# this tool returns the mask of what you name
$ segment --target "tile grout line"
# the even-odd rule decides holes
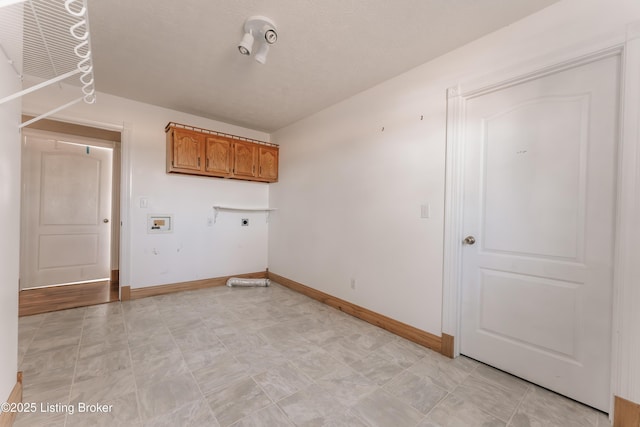
[[[432,412],[445,400],[451,395],[452,395],[452,392],[449,392],[447,389],[447,393],[428,411],[424,417],[420,422],[421,422],[427,419],[431,413]]]
[[[307,375],[302,372],[303,375],[311,380],[311,383],[302,389],[289,394],[277,400],[272,399],[266,392],[258,382],[254,380],[258,386],[273,403],[274,406],[285,416],[287,420],[291,425],[296,425],[284,409],[279,405],[279,403],[293,395],[299,392],[303,391],[307,389],[313,385],[318,385],[316,380]],[[272,347],[272,346],[268,339],[258,331],[256,332],[267,344]],[[285,361],[292,363],[297,372],[299,371],[288,356],[285,356]],[[287,322],[278,321],[273,325],[271,325],[268,327],[280,325]],[[279,352],[281,350],[275,349]],[[276,321],[275,317],[273,321]]]
[[[427,413],[423,413],[417,408],[405,401],[400,399],[400,396],[393,393],[384,387],[385,386],[401,375],[406,372],[419,378],[422,379],[424,378],[408,370],[419,362],[425,359],[428,356],[423,356],[401,372],[389,380],[381,386],[378,386],[379,389],[384,390],[388,393],[417,411],[424,416],[420,420],[416,425],[419,425],[438,404],[442,401],[449,395],[449,391],[443,388],[432,382],[435,387],[446,391],[446,394],[440,399],[434,405]],[[374,392],[373,391],[365,395],[367,396]]]
[[[302,390],[295,391],[287,395],[278,400],[273,399],[267,392],[264,388],[254,377],[263,373],[264,372],[259,373],[254,375],[248,375],[252,380],[270,401],[274,405],[284,414],[288,421],[292,422],[288,416],[277,403],[277,402],[286,398]],[[265,328],[261,328],[253,332],[256,335],[268,346],[281,353],[279,350],[272,346],[268,339],[259,331]],[[268,327],[280,325],[284,322],[277,320],[271,314],[267,314],[275,323],[271,325],[267,326]],[[267,405],[241,418],[243,419],[248,417],[254,414],[259,411],[264,409],[272,405]],[[214,334],[219,337],[220,340],[228,351],[228,348],[222,339],[218,335],[214,330]],[[290,362],[289,358],[285,356],[285,361]],[[234,354],[233,356],[236,362],[240,363],[236,358]],[[309,378],[312,382],[313,384],[313,379]],[[234,424],[239,421],[238,419]],[[268,370],[265,370],[266,373]]]
[[[29,342],[25,349],[23,354],[21,360],[19,360],[19,369],[22,369],[23,367],[24,360],[28,352],[29,348],[32,344],[38,331],[42,328],[45,319],[50,313],[42,313],[44,314],[42,318],[38,323],[32,336],[30,337]],[[23,394],[24,392],[24,387],[29,379],[25,377],[23,381]],[[18,340],[19,338],[19,329],[18,331]],[[19,326],[19,318],[18,320],[18,328]],[[16,421],[18,418],[16,416]]]
[[[27,353],[29,348],[33,342],[38,331],[42,326],[44,322],[45,318],[44,316],[40,321],[35,331],[32,336],[31,336],[22,356],[21,360],[19,360],[19,365],[22,364]],[[48,315],[48,313],[45,314]]]
[[[494,414],[470,402],[468,402],[483,412],[490,415],[494,418],[504,422],[507,427],[517,412],[518,409],[525,398],[528,394],[531,386],[528,382],[522,380],[527,388],[526,388],[525,392],[521,398],[519,399],[517,404],[509,417],[506,421]],[[482,366],[486,366],[493,369],[497,369],[490,366],[482,362],[478,362],[476,366],[469,374],[465,379],[472,376],[477,380],[506,392],[511,392],[507,387],[497,383],[492,382],[486,379],[481,376],[473,376],[474,373]],[[502,372],[514,378],[519,379],[519,378],[500,370],[497,371]]]
[[[127,350],[129,355],[129,359],[131,366],[131,373],[133,376],[134,392],[135,392],[137,412],[138,414],[138,419],[141,425],[144,425],[143,420],[141,412],[141,407],[138,389],[138,385],[135,376],[133,360],[132,358],[129,337],[129,329],[127,321],[126,321],[124,305],[121,300],[119,301],[120,307],[120,315],[122,319],[124,325],[126,338]],[[126,303],[129,304],[129,302]]]
[[[462,381],[459,382],[442,400],[437,403],[429,412],[430,413],[443,401],[450,395],[454,395],[455,391],[462,386],[465,381],[479,368],[480,364],[477,364],[473,369],[469,371]],[[499,421],[504,422],[504,420],[494,414],[475,404],[469,401],[468,404],[477,409],[483,413]],[[505,426],[508,424],[505,421]]]
[[[80,330],[80,335],[76,351],[76,355],[74,365],[74,370],[72,375],[72,379],[67,403],[71,405],[71,399],[77,371],[77,367],[79,358],[80,348],[85,325],[85,320],[87,316],[87,311],[85,307]],[[67,427],[68,422],[69,418],[69,414],[68,411],[65,415],[65,419],[64,426]]]
[[[273,405],[286,417],[287,421],[291,423],[291,425],[296,425],[293,421],[279,404],[279,403],[295,394],[303,391],[314,385],[319,385],[316,380],[300,370],[293,362],[291,358],[285,355],[284,357],[284,361],[292,365],[295,371],[311,381],[309,384],[303,388],[292,392],[276,400],[272,398],[260,384],[260,383],[253,378],[255,375],[250,376],[267,397],[271,400]],[[281,352],[281,351],[272,346],[268,339],[260,332],[263,328],[254,332],[256,334],[269,346],[275,349],[276,351]],[[281,325],[286,329],[286,324],[291,320],[280,321],[273,317],[274,324],[268,327]],[[243,419],[257,412],[256,410],[252,413],[241,419]],[[300,336],[304,339],[298,332],[292,331],[298,336]],[[315,343],[309,341],[309,344],[316,345]],[[266,407],[259,409],[261,410],[267,408]],[[241,421],[239,420],[235,422]]]
[[[462,381],[454,386],[451,391],[447,390],[446,389],[447,393],[429,410],[425,416],[421,421],[421,422],[428,418],[431,413],[450,396],[452,396],[454,391],[470,376],[473,371],[477,370],[478,366],[477,364],[471,371],[469,371]]]
[[[401,372],[391,378],[382,385],[378,385],[377,383],[370,379],[360,372],[350,364],[337,359],[331,353],[327,352],[328,356],[340,364],[345,368],[350,370],[355,374],[375,384],[375,388],[372,390],[362,395],[358,400],[363,399],[374,393],[376,391],[383,390],[383,385],[393,380],[397,376],[404,372],[409,368],[404,368],[396,363],[392,360],[390,360],[381,355],[379,356],[388,362],[396,364],[398,366],[403,368]],[[300,370],[292,363],[296,371],[300,372],[311,380],[313,384],[309,384],[305,389],[310,387],[312,385],[316,385],[322,388],[322,385],[317,382],[328,376],[334,372],[330,372],[322,376],[317,380],[310,377]],[[369,353],[351,363],[359,362],[372,354],[376,352],[376,350],[365,350]],[[278,400],[278,403],[291,396],[302,390],[299,390]],[[350,412],[353,407],[349,405],[343,405],[346,413]],[[364,421],[357,414],[351,414],[359,420]],[[286,415],[286,412],[278,404],[278,408]],[[312,342],[309,343],[323,349],[320,346]],[[286,359],[291,363],[291,359]],[[338,403],[342,405],[342,402],[338,401]],[[395,397],[391,392],[389,394]],[[303,339],[305,337],[301,335]]]
[[[512,423],[514,417],[515,417],[527,396],[531,393],[532,389],[532,387],[530,384],[526,384],[527,388],[525,392],[514,409],[506,424],[507,427]]]
[[[209,411],[219,425],[221,425],[216,415],[211,408],[206,398],[206,396],[196,378],[191,368],[187,363],[183,351],[178,344],[173,335],[173,332],[169,329],[167,325],[165,324],[173,342],[178,349],[188,371],[191,377],[196,385],[201,396],[201,400],[206,404]],[[223,346],[225,345],[219,338],[215,332],[213,332]],[[200,313],[198,318],[202,323],[202,316]],[[203,321],[203,323],[208,330],[209,328]]]
[[[256,375],[250,375],[245,371],[247,375],[258,387],[271,402],[271,404],[275,405],[285,416],[293,425],[293,422],[282,408],[278,404],[277,406],[277,401],[272,398],[260,384],[260,383],[253,378]],[[226,350],[237,363],[241,363],[231,351],[220,337],[215,330],[211,330],[225,348]],[[237,420],[232,424],[234,424],[243,419],[248,417],[261,410],[266,408],[271,405],[267,405],[252,412],[241,419]],[[268,346],[272,346],[267,340],[259,331],[253,332],[261,338]],[[296,393],[297,391],[278,400],[278,401],[282,400]],[[277,325],[283,322],[279,322],[274,325]],[[290,361],[286,357],[285,360]]]
[[[476,365],[473,369],[468,372],[466,377],[461,381],[450,391],[442,387],[439,388],[448,392],[429,410],[422,420],[424,420],[443,402],[450,396],[452,396],[454,391],[475,371],[477,370],[479,365]],[[435,387],[439,387],[438,385],[434,383]]]

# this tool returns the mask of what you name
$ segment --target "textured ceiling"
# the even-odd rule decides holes
[[[558,0],[180,0],[88,0],[96,85],[99,91],[264,131],[274,131],[449,51],[544,8]],[[279,39],[272,47],[265,65],[238,53],[237,45],[242,36],[245,18],[253,15],[266,15],[277,24]]]

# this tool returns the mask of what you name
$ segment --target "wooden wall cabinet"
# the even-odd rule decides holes
[[[176,173],[267,182],[276,182],[278,178],[278,166],[279,148],[272,144],[235,139],[231,136],[219,135],[203,129],[187,128],[169,122],[166,128],[167,165],[167,173]]]
[[[167,165],[171,172],[186,173],[196,173],[201,171],[201,157],[204,145],[204,140],[203,135],[190,131],[182,129],[174,129],[172,132],[172,139],[171,144],[167,144],[167,161],[171,163]]]
[[[278,180],[278,165],[279,153],[278,148],[263,146],[258,146],[258,179],[274,182]]]
[[[234,145],[233,154],[233,168],[232,172],[233,176],[242,179],[248,179],[253,180],[256,176],[257,150],[256,145],[250,142],[236,141],[232,144]]]
[[[204,147],[205,151],[205,161],[204,170],[205,174],[213,176],[227,177],[230,176],[232,168],[232,141],[226,138],[215,135],[206,135]]]

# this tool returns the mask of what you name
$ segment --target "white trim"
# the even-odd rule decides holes
[[[527,76],[534,76],[539,77],[544,70],[551,71],[564,65],[584,60],[589,63],[588,57],[597,56],[607,52],[619,50],[623,48],[627,40],[627,36],[623,30],[600,37],[596,40],[592,40],[567,48],[547,53],[509,66],[505,68],[495,70],[487,74],[472,76],[460,83],[458,94],[467,96],[474,92],[483,91],[495,86],[501,86],[508,81],[520,81]],[[636,37],[640,37],[640,22],[638,25]]]
[[[113,170],[116,160],[115,153],[118,147],[121,143],[104,139],[78,135],[69,134],[62,132],[24,127],[20,127],[21,137],[21,152],[24,152],[27,137],[40,138],[59,141],[65,143],[83,147],[87,146],[105,150],[111,150],[111,179],[112,189],[110,198],[111,200],[111,213],[113,213],[113,185],[117,183],[116,177],[113,174]],[[25,289],[34,289],[97,282],[105,280],[110,280],[110,277],[75,282],[59,283],[48,285],[30,287]],[[111,273],[113,266],[113,251],[114,247],[113,232],[112,228],[111,235],[111,241],[109,247],[109,273]],[[20,217],[21,228],[20,241],[23,242],[26,237],[24,218],[21,213]],[[20,255],[20,273],[22,276],[22,259],[27,256],[25,249],[25,245],[21,244]],[[26,212],[24,204],[24,198],[22,193],[25,188],[21,188],[21,212]],[[21,179],[24,183],[24,168],[21,166]]]
[[[572,59],[571,60],[537,69],[531,72],[498,82],[498,83],[473,90],[467,90],[462,95],[465,100],[491,93],[512,86],[520,84],[554,74],[602,59],[613,56],[621,55],[623,49],[623,45],[615,45],[602,50]]]
[[[120,289],[121,293],[124,286],[130,286],[132,289],[131,278],[132,253],[131,248],[131,225],[132,185],[133,172],[131,167],[132,147],[132,134],[133,124],[125,122],[122,127],[121,140],[121,175],[120,210],[121,232],[119,264],[120,276],[119,275]]]
[[[130,246],[131,242],[130,219],[131,221],[130,211],[132,192],[131,150],[132,140],[132,134],[133,124],[126,122],[121,124],[109,122],[104,122],[92,120],[66,115],[53,115],[50,119],[73,124],[107,130],[121,132],[121,148],[120,215],[121,213],[119,268],[120,289],[124,286],[130,286],[131,270],[132,263]],[[26,110],[21,113],[24,115],[37,116],[39,112]],[[35,129],[30,129],[30,133],[36,131]]]
[[[88,145],[93,147],[115,149],[117,143],[113,141],[85,136],[69,134],[61,132],[30,128],[24,128],[20,130],[24,135],[28,135],[36,137],[41,137],[47,139],[55,139],[64,142],[84,146]]]
[[[528,71],[518,67],[510,71],[497,73],[501,78],[490,81],[485,77],[481,80],[476,80],[448,89],[446,151],[444,252],[442,332],[454,336],[454,357],[460,356],[461,298],[460,272],[462,267],[462,254],[461,249],[463,218],[463,177],[465,106],[468,99],[504,88],[591,62],[614,55],[620,55],[624,60],[627,44],[621,43],[587,53],[550,65],[541,59],[542,66],[531,64]],[[634,129],[625,128],[625,134],[620,143],[624,150],[631,150],[633,154],[623,162],[623,157],[620,152],[619,172],[629,180],[635,177],[636,181],[628,184],[623,188],[619,187],[619,195],[616,208],[620,214],[624,208],[622,192],[628,195],[633,193],[634,188],[626,188],[633,184],[640,188],[640,176],[638,154],[635,146],[639,133],[640,104],[635,97],[634,113],[626,113],[624,117],[634,114],[635,124]],[[626,223],[620,224],[616,235],[616,253],[614,273],[616,277],[620,276],[621,253],[625,253],[621,244],[621,236],[634,220],[627,207]],[[637,84],[634,88],[640,94],[640,73],[633,74],[628,67],[626,75],[632,75]],[[635,60],[640,70],[640,40],[637,40],[638,48]],[[620,285],[618,278],[613,285],[614,298]],[[626,96],[621,87],[621,99],[626,100],[632,97]],[[614,380],[614,372],[618,372],[618,366],[612,369],[612,382],[621,379]],[[614,305],[613,315],[615,324],[618,316]],[[628,280],[625,286],[630,287],[635,282]],[[627,263],[633,263],[631,258],[627,256]],[[624,297],[619,296],[618,300],[624,301]],[[628,375],[626,370],[621,376]]]
[[[570,69],[602,59],[612,56],[621,55],[624,49],[624,43],[611,46],[581,55],[568,58],[563,61],[550,65],[534,66],[527,72],[523,70],[517,74],[512,74],[509,76],[505,73],[501,80],[496,80],[492,83],[488,82],[485,79],[480,87],[477,82],[473,83],[468,83],[459,86],[458,95],[465,101],[472,98],[490,93],[512,86],[523,83]]]
[[[463,127],[463,103],[460,94],[460,86],[447,89],[446,161],[445,168],[445,211],[444,242],[443,279],[443,305],[442,332],[455,337],[460,337],[460,324],[459,317],[461,300],[459,283],[462,260],[462,254],[460,242],[462,234],[462,198],[457,196],[462,194],[463,176],[463,170],[462,161],[464,157],[462,139]],[[453,357],[460,356],[460,344],[458,339],[454,339],[454,348]]]
[[[113,123],[96,121],[92,120],[82,119],[75,116],[71,116],[59,114],[55,114],[57,115],[50,116],[49,119],[67,123],[72,124],[91,127],[100,129],[119,132],[123,132],[124,124]],[[36,116],[43,113],[28,110],[24,110],[22,113],[23,115],[32,116]]]
[[[640,401],[640,366],[638,362],[640,354],[640,316],[638,309],[640,298],[637,275],[640,269],[637,265],[640,254],[637,243],[640,236],[640,228],[637,221],[640,216],[640,21],[628,26],[628,36],[623,57],[623,76],[621,92],[621,123],[619,156],[618,196],[614,276],[613,325],[611,369],[612,395],[616,395],[635,402]]]

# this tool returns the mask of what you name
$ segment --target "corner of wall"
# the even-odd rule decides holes
[[[0,239],[0,403],[8,400],[16,385],[16,377],[18,362],[18,312],[20,225],[20,195],[21,151],[19,125],[20,125],[22,104],[20,98],[0,105],[0,181],[2,189],[2,197],[0,197],[0,221],[4,227],[2,239]],[[14,68],[6,61],[1,61],[0,66],[0,94],[7,95],[19,92],[22,88],[20,77]],[[3,46],[15,64],[22,64],[22,29],[18,27],[15,31],[16,38],[9,38]],[[0,8],[0,21],[12,15],[4,8]]]
[[[3,196],[0,200],[0,221],[5,227],[0,245],[0,401],[5,401],[8,397],[16,382],[18,337],[18,315],[20,224],[20,135],[18,129],[20,121],[20,100],[0,105],[0,175],[0,179],[3,189]],[[5,81],[20,80],[4,70],[0,70],[0,89],[3,93],[14,85],[5,85]]]

